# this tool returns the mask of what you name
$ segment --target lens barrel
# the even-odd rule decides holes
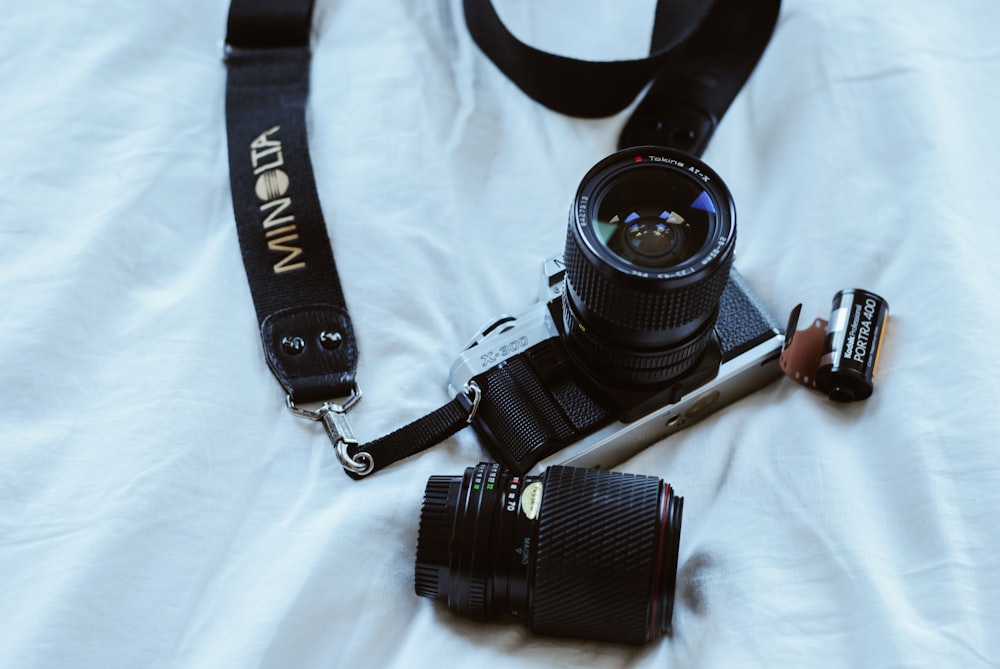
[[[415,593],[447,602],[453,612],[482,621],[504,613],[524,619],[536,633],[629,643],[644,643],[670,630],[671,626],[683,501],[658,477],[561,466],[548,467],[540,476],[518,477],[496,464],[483,463],[459,476],[435,476],[428,479],[421,515],[415,570]]]
[[[564,255],[567,281],[563,310],[564,336],[570,353],[593,377],[616,386],[639,387],[662,384],[684,373],[697,363],[711,336],[732,263],[736,237],[735,206],[727,187],[713,170],[698,159],[678,151],[660,147],[639,147],[614,153],[594,166],[582,180],[572,207]]]

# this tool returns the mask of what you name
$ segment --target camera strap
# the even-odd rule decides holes
[[[470,33],[483,52],[526,94],[556,112],[586,118],[609,116],[626,108],[649,85],[649,89],[621,131],[617,148],[645,145],[667,146],[700,157],[718,123],[757,64],[773,33],[780,7],[780,0],[657,0],[649,57],[634,60],[592,61],[570,58],[537,50],[516,38],[502,22],[490,0],[463,0]]]
[[[356,378],[358,350],[320,204],[308,150],[306,112],[309,89],[310,37],[314,0],[232,0],[228,18],[225,61],[228,73],[225,103],[232,201],[240,245],[267,364],[286,393],[286,404],[294,414],[324,424],[346,473],[357,479],[442,441],[470,423],[479,402],[479,390],[473,385],[437,410],[375,441],[362,445],[355,438],[345,415],[362,397]],[[771,35],[781,0],[658,0],[649,58],[607,62],[577,60],[543,52],[520,42],[503,24],[489,0],[463,0],[469,31],[484,53],[526,93],[554,111],[584,117],[607,116],[625,108],[652,81],[620,137],[620,145],[659,144],[700,154],[720,119],[754,67]],[[303,408],[307,403],[322,403],[318,410]]]

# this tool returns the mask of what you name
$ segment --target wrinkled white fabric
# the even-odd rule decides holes
[[[826,315],[834,292],[857,285],[885,296],[892,312],[872,398],[845,407],[784,379],[650,448],[619,467],[668,479],[686,499],[673,635],[641,648],[538,637],[516,622],[475,623],[413,594],[413,561],[423,486],[431,474],[456,474],[486,456],[471,430],[359,483],[345,478],[322,430],[289,414],[262,354],[232,218],[223,109],[226,2],[79,0],[60,3],[9,2],[0,26],[0,308],[0,665],[12,667],[680,667],[984,667],[1000,665],[1000,453],[996,362],[1000,195],[996,186],[1000,109],[1000,6],[987,0],[928,1],[786,0],[769,50],[720,126],[704,157],[730,185],[740,214],[736,264],[781,320],[801,301],[805,318]],[[359,378],[366,395],[351,417],[361,440],[377,437],[445,403],[448,366],[474,332],[497,315],[520,312],[536,298],[541,259],[562,249],[567,209],[582,173],[612,150],[626,116],[584,121],[555,114],[529,100],[480,53],[467,34],[459,0],[319,1],[315,16],[309,132],[319,191],[361,350]],[[652,3],[588,2],[569,12],[564,3],[502,1],[497,8],[518,35],[544,49],[590,58],[641,56],[650,32]]]

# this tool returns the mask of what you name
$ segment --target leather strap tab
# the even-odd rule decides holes
[[[267,317],[261,325],[261,334],[267,361],[273,373],[296,403],[329,400],[331,389],[345,389],[337,393],[346,396],[353,385],[358,352],[349,317],[343,309],[326,305],[311,305],[278,312]]]

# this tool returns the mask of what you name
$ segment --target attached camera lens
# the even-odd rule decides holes
[[[415,589],[418,595],[440,599],[459,615],[484,620],[506,613],[522,619],[537,633],[628,643],[643,643],[671,630],[683,501],[658,477],[561,466],[548,467],[540,476],[519,477],[496,464],[483,463],[459,476],[435,476],[428,479],[421,516],[415,570]]]
[[[615,386],[645,387],[665,384],[695,366],[710,341],[732,262],[736,236],[735,209],[727,187],[713,170],[696,158],[674,150],[657,147],[640,147],[619,152],[598,163],[582,180],[571,214],[565,252],[567,288],[563,306],[564,334],[570,354],[594,377]]]

